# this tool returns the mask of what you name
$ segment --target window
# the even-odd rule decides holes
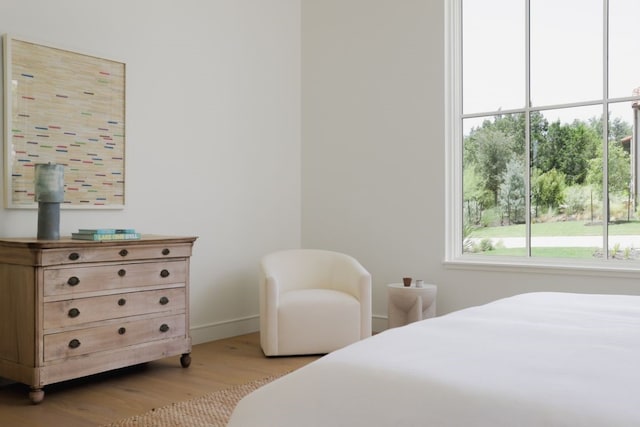
[[[638,120],[640,116],[640,38],[635,34],[640,14],[640,0],[451,0],[448,6],[448,136],[449,148],[448,201],[449,217],[448,259],[489,261],[504,257],[534,264],[538,261],[623,262],[638,269],[640,260],[640,197],[638,139]]]

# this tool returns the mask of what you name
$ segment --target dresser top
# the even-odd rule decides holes
[[[50,249],[74,247],[89,246],[97,246],[101,247],[131,245],[151,244],[174,243],[192,243],[198,238],[193,236],[171,236],[161,235],[145,234],[139,239],[112,240],[98,241],[94,241],[73,239],[69,236],[64,236],[57,240],[42,240],[35,238],[0,238],[0,247],[7,247],[41,249]]]

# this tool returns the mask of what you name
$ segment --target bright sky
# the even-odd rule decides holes
[[[534,106],[559,104],[601,99],[603,94],[603,0],[531,0],[531,98]],[[463,0],[463,22],[465,34],[463,64],[464,113],[522,108],[525,103],[525,67],[524,0]],[[640,0],[609,0],[609,97],[631,97],[633,89],[640,86],[640,38],[636,35],[640,17]],[[575,117],[585,118],[601,115],[601,108],[588,107],[579,109],[550,111],[544,114],[551,120],[572,121]],[[614,116],[619,116],[628,121],[632,120],[630,102],[610,108]]]

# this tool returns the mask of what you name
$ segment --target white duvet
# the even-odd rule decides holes
[[[387,426],[489,426],[494,427],[545,426],[640,426],[640,296],[598,295],[560,293],[532,293],[517,296],[389,330],[332,353],[263,387],[244,398],[233,413],[229,427]]]

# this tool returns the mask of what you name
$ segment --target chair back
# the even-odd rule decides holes
[[[357,261],[348,255],[333,251],[314,249],[294,249],[275,252],[265,256],[261,264],[264,277],[272,276],[277,279],[281,292],[289,290],[321,288],[332,289],[336,280],[341,280],[346,265]]]

